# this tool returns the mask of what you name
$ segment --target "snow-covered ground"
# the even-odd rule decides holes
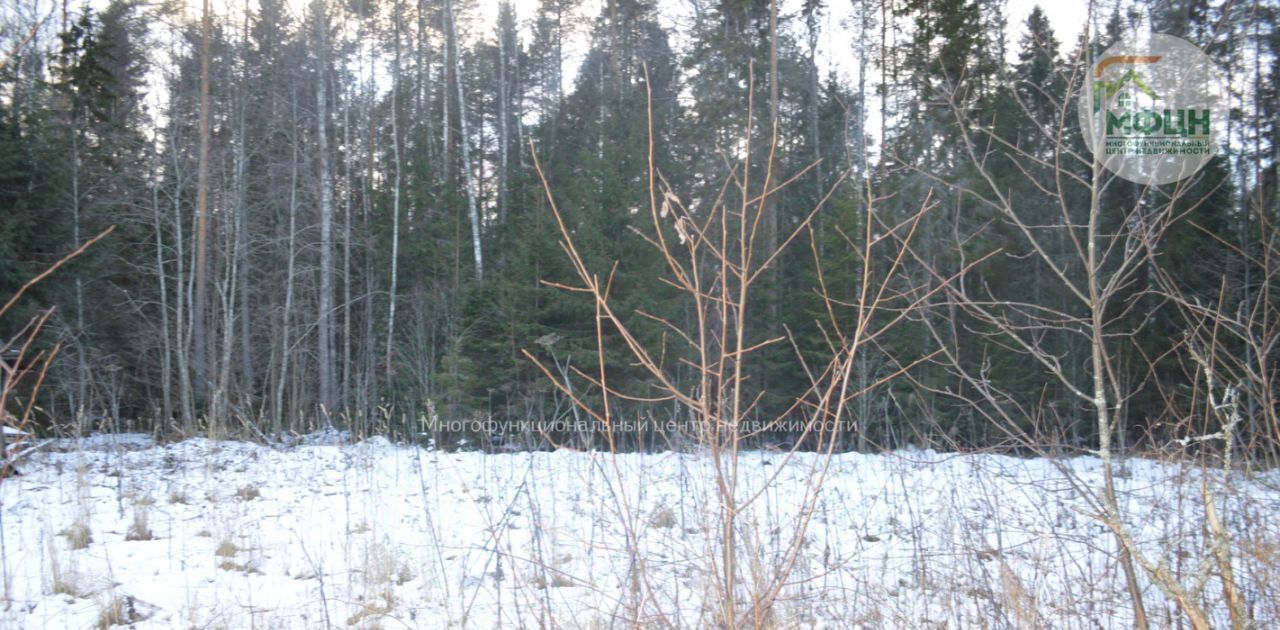
[[[198,439],[157,446],[144,436],[99,436],[36,453],[22,468],[23,475],[0,482],[5,588],[0,627],[92,628],[114,620],[141,628],[508,627],[707,626],[717,621],[713,554],[720,539],[713,470],[707,455],[666,453],[614,456],[574,452],[499,454],[435,452],[374,439],[357,444],[307,442],[282,448]],[[1046,460],[903,451],[879,455],[846,454],[833,457],[789,579],[768,622],[771,627],[976,628],[989,627],[1128,628],[1133,620],[1111,538],[1059,469]],[[758,496],[739,516],[737,533],[744,599],[786,560],[816,456],[753,452],[741,455],[739,496]],[[1131,459],[1122,478],[1124,518],[1149,552],[1192,584],[1204,538],[1198,472],[1181,466]],[[1280,625],[1280,474],[1235,478],[1216,506],[1235,534],[1235,574],[1260,628]],[[1143,593],[1154,626],[1173,626],[1178,612],[1153,585]],[[1202,595],[1217,628],[1229,624],[1219,581],[1211,576]],[[1087,484],[1099,483],[1098,461],[1079,457],[1064,463]]]

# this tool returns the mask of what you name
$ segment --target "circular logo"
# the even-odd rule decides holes
[[[1078,108],[1086,144],[1103,166],[1124,179],[1143,184],[1168,184],[1192,175],[1206,164],[1214,153],[1225,113],[1219,108],[1221,84],[1216,66],[1198,47],[1180,38],[1164,34],[1152,34],[1146,39],[1118,43],[1099,55],[1090,69]]]

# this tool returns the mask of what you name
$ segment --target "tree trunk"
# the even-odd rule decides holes
[[[470,221],[476,280],[483,280],[483,259],[481,237],[481,224],[477,204],[475,183],[470,159],[468,125],[464,89],[461,73],[461,66],[451,0],[445,0],[446,35],[448,42],[455,81],[460,128],[460,142]]]
[[[235,169],[236,185],[236,237],[235,241],[237,302],[239,306],[239,325],[238,334],[240,361],[240,399],[248,405],[254,396],[254,374],[250,320],[251,310],[251,299],[248,237],[247,178],[249,158],[246,151],[247,138],[246,134],[245,105],[242,99],[238,119],[238,139],[236,143]]]
[[[766,168],[772,171],[773,149],[777,145],[779,118],[778,99],[777,28],[777,0],[770,0],[769,30],[770,44],[769,52],[770,126],[771,149],[769,153],[769,163]],[[764,205],[767,245],[767,255],[771,255],[777,248],[779,225],[776,206],[773,196],[768,196]],[[772,309],[774,313],[774,321],[778,321],[778,291],[775,283],[773,290]],[[766,178],[763,193],[773,184]],[[775,264],[775,277],[777,268]]]
[[[333,202],[327,138],[328,107],[327,98],[327,25],[323,0],[314,0],[313,9],[316,22],[317,69],[316,84],[317,114],[317,153],[318,157],[320,213],[320,230],[319,293],[317,304],[318,403],[326,416],[333,411],[332,313],[333,289],[332,232]]]
[[[1099,454],[1103,475],[1103,499],[1107,518],[1119,523],[1120,513],[1114,482],[1111,440],[1113,423],[1106,383],[1107,358],[1106,353],[1105,303],[1101,287],[1099,255],[1097,245],[1100,208],[1100,188],[1103,176],[1101,160],[1094,158],[1090,210],[1087,229],[1087,278],[1090,313],[1092,388],[1094,408],[1099,436]],[[1135,617],[1135,628],[1146,630],[1148,623],[1141,591],[1130,550],[1122,536],[1117,535],[1118,558],[1123,570]]]
[[[190,361],[191,335],[193,324],[190,309],[192,295],[191,290],[192,283],[185,279],[186,271],[185,266],[186,256],[182,226],[182,198],[180,185],[177,185],[172,198],[174,206],[175,286],[175,339],[177,347],[175,354],[179,384],[179,399],[182,413],[183,431],[187,436],[194,432],[194,396]],[[176,147],[171,147],[174,161],[173,165],[175,174],[182,172]],[[181,181],[181,177],[176,177],[174,181]],[[170,134],[173,139],[175,132]]]
[[[498,32],[498,110],[499,161],[498,175],[498,223],[505,223],[508,210],[508,154],[509,140],[508,111],[509,89],[507,73],[508,53],[506,46],[508,24],[505,19],[511,10],[509,2],[504,2],[500,11],[500,20]]]
[[[160,379],[162,402],[160,425],[153,429],[168,431],[173,412],[172,397],[172,373],[173,347],[170,328],[170,319],[166,268],[164,256],[163,227],[159,196],[160,187],[152,187],[152,200],[156,269],[160,303],[161,361],[161,372]]]
[[[279,371],[273,406],[274,412],[275,432],[280,432],[285,426],[285,388],[288,380],[291,349],[290,340],[290,319],[294,294],[295,251],[298,179],[298,148],[296,138],[292,144],[291,178],[288,217],[287,252],[284,305],[281,316],[280,343],[280,358]],[[296,128],[297,122],[297,106],[296,97],[293,106],[293,120]]]
[[[345,408],[350,403],[350,381],[352,373],[352,340],[351,333],[352,293],[351,288],[352,280],[351,265],[352,243],[352,164],[350,110],[349,102],[344,99],[342,106],[343,132],[343,146],[348,148],[344,153],[343,167],[345,184],[343,198],[343,231],[342,236],[343,250],[342,273],[343,285],[341,341],[342,345],[339,399]]]
[[[217,283],[222,315],[221,336],[222,342],[217,367],[218,372],[212,399],[212,412],[210,416],[210,435],[216,439],[227,437],[231,419],[230,396],[231,369],[236,338],[234,322],[235,318],[235,310],[236,280],[238,276],[237,265],[241,255],[237,248],[241,238],[238,233],[242,227],[237,213],[230,226],[230,231],[223,229],[224,239],[223,246],[228,255],[224,257],[225,265],[222,279]]]
[[[193,334],[193,359],[195,374],[195,390],[200,396],[206,391],[207,379],[206,336],[205,326],[207,297],[206,277],[208,264],[207,253],[210,131],[209,124],[210,96],[210,78],[209,67],[210,59],[211,17],[209,0],[204,0],[201,28],[201,62],[199,129],[199,151],[197,191],[196,233],[195,292],[192,312]]]
[[[75,315],[76,336],[81,339],[75,344],[77,365],[72,413],[78,422],[86,411],[89,374],[87,351],[87,340],[83,339],[85,327],[82,278],[77,274],[74,283]],[[72,133],[72,154],[71,200],[73,218],[72,225],[72,249],[80,247],[81,231],[81,187],[80,130]]]
[[[393,364],[393,355],[398,284],[398,262],[400,230],[401,179],[402,175],[399,128],[398,120],[401,49],[401,4],[397,1],[395,7],[395,29],[391,99],[391,119],[394,177],[393,175],[392,235],[389,300],[384,366],[387,378],[391,379],[394,373]]]
[[[441,133],[442,141],[441,181],[451,188],[453,180],[452,159],[452,139],[450,113],[450,94],[454,81],[454,64],[452,59],[454,54],[451,42],[451,5],[442,16],[442,25],[446,38],[444,49],[445,58],[441,68],[442,82],[444,91],[441,99],[442,115],[441,121],[442,125]]]

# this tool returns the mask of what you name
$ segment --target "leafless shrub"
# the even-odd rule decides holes
[[[0,340],[0,355],[8,353],[13,355],[0,363],[0,428],[10,428],[16,430],[14,443],[10,444],[5,431],[0,432],[0,483],[13,472],[15,460],[31,450],[21,448],[22,440],[32,435],[31,424],[38,395],[47,373],[61,347],[58,343],[48,350],[41,350],[32,354],[35,342],[55,310],[50,308],[37,313],[12,339]],[[78,256],[114,230],[112,226],[90,239],[26,282],[0,306],[0,318],[16,304],[27,291],[68,262]],[[18,416],[12,416],[7,411],[8,402],[16,393],[28,370],[25,366],[38,366],[34,381],[27,392],[27,401]],[[0,536],[0,563],[5,601],[11,601],[8,555],[3,536]],[[73,549],[82,549],[92,541],[86,526],[72,531],[68,539]],[[40,27],[38,23],[28,36],[0,59],[0,68],[25,45]],[[0,527],[4,515],[0,512]]]
[[[1048,153],[1038,154],[999,137],[991,127],[969,117],[959,90],[949,99],[964,154],[978,181],[958,185],[917,167],[916,171],[988,210],[1009,227],[1067,297],[1066,304],[1015,302],[984,287],[949,286],[938,306],[962,311],[984,326],[992,343],[1022,353],[1041,367],[1046,377],[1090,410],[1098,447],[1090,452],[1102,461],[1101,483],[1094,484],[1066,465],[1058,468],[1117,543],[1116,563],[1123,572],[1136,628],[1150,625],[1139,574],[1143,574],[1195,629],[1207,630],[1211,625],[1205,590],[1216,577],[1233,629],[1253,624],[1235,576],[1234,546],[1220,506],[1233,492],[1238,437],[1249,428],[1249,452],[1278,452],[1275,360],[1280,330],[1276,301],[1269,293],[1278,276],[1276,229],[1257,197],[1250,211],[1258,217],[1260,240],[1248,249],[1222,243],[1262,277],[1255,287],[1228,287],[1226,275],[1217,301],[1188,296],[1160,265],[1161,242],[1174,224],[1186,218],[1175,208],[1200,205],[1185,182],[1145,191],[1127,208],[1107,207],[1102,191],[1116,178],[1104,170],[1099,159],[1076,152],[1068,140],[1075,117],[1066,115],[1086,83],[1084,58],[1078,58],[1061,77],[1067,88],[1042,131]],[[1152,412],[1172,419],[1173,451],[1200,450],[1203,539],[1189,554],[1177,544],[1154,551],[1131,532],[1115,480],[1126,473],[1115,461],[1123,453],[1127,405],[1141,385],[1126,378],[1125,356],[1154,375],[1157,360],[1180,360],[1187,378],[1176,395],[1150,375],[1146,386],[1158,389],[1167,408]],[[959,387],[914,383],[927,393],[965,404],[1012,444],[1056,461],[1056,453],[1038,431],[1044,410],[1024,407],[1006,385],[989,378],[986,368],[962,359],[958,338],[975,332],[927,319],[922,321],[940,352],[936,364],[954,377]],[[1166,357],[1147,357],[1137,343],[1138,329],[1116,314],[1129,308],[1126,292],[1145,279],[1154,281],[1146,292],[1175,307],[1184,335]],[[1032,189],[1041,191],[1060,215],[1056,221],[1028,216],[1026,200],[1012,198],[1008,184],[998,179],[991,158],[999,153],[1016,162]],[[1103,215],[1124,217],[1115,229],[1103,230]],[[1238,308],[1228,308],[1228,294],[1244,293]],[[908,248],[915,260],[927,265],[927,254]],[[1060,347],[1075,347],[1080,351],[1065,357]],[[1073,198],[1087,200],[1087,208],[1071,204]],[[933,269],[934,278],[945,279],[941,270]],[[1037,180],[1036,169],[1050,174]]]
[[[648,172],[650,232],[638,234],[651,245],[664,262],[663,281],[680,292],[692,320],[687,326],[646,312],[620,313],[612,293],[617,263],[604,276],[587,266],[534,153],[533,162],[560,230],[561,244],[575,272],[577,284],[546,283],[589,298],[594,305],[597,365],[554,371],[529,351],[523,352],[579,411],[594,421],[612,456],[617,454],[615,402],[676,404],[693,423],[692,437],[710,458],[715,489],[708,519],[709,576],[714,610],[708,621],[726,627],[769,624],[803,551],[812,512],[823,485],[840,431],[832,429],[849,423],[850,402],[911,366],[910,362],[889,377],[862,387],[850,379],[856,359],[884,332],[901,322],[944,284],[912,294],[889,288],[903,274],[906,248],[928,203],[906,221],[886,227],[894,236],[873,233],[868,219],[866,232],[848,240],[859,257],[863,279],[860,292],[850,301],[837,300],[822,283],[821,263],[811,224],[836,186],[787,234],[766,233],[764,226],[772,224],[773,197],[788,184],[803,176],[812,165],[784,180],[775,174],[776,130],[766,160],[752,153],[751,122],[754,113],[748,100],[742,155],[715,199],[698,215],[685,206],[655,167],[651,115]],[[819,292],[829,316],[825,332],[829,345],[825,363],[812,365],[797,357],[795,369],[807,375],[809,387],[777,416],[754,425],[751,421],[763,392],[754,392],[750,380],[751,364],[763,348],[790,341],[789,334],[757,343],[749,340],[748,307],[784,249],[807,238],[819,268]],[[798,520],[789,523],[766,560],[741,515],[758,502],[766,488],[747,487],[739,471],[739,454],[748,440],[795,418],[803,418],[803,429],[781,458],[785,464],[798,449],[807,448],[822,456],[807,460]],[[671,620],[648,581],[638,549],[637,497],[629,491],[615,457],[610,459],[614,499],[633,566],[624,591],[629,624],[648,619]],[[632,361],[653,382],[656,393],[625,391],[611,383],[604,357],[609,340],[617,340]],[[635,319],[659,326],[679,349],[651,346],[641,339]],[[590,402],[571,384],[571,378],[583,380],[600,398]],[[681,382],[676,370],[693,369],[692,383]],[[873,217],[877,200],[867,196],[866,212]],[[765,172],[761,181],[751,179],[762,164]],[[776,473],[765,480],[766,487],[777,481]],[[670,353],[689,357],[668,361]],[[889,261],[883,269],[875,261]]]

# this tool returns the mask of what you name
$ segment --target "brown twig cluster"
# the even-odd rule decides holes
[[[988,364],[962,355],[959,339],[978,334],[986,343],[1022,354],[1040,367],[1048,384],[1071,394],[1096,422],[1096,447],[1089,452],[1101,460],[1101,483],[1095,486],[1069,466],[1058,468],[1091,508],[1093,517],[1114,535],[1117,562],[1124,575],[1136,628],[1149,627],[1144,580],[1173,602],[1194,629],[1213,626],[1205,595],[1212,578],[1217,578],[1233,629],[1250,627],[1252,622],[1235,577],[1232,540],[1219,506],[1232,491],[1232,477],[1239,471],[1232,453],[1273,454],[1280,445],[1276,393],[1280,388],[1275,369],[1280,343],[1280,308],[1271,292],[1280,277],[1280,240],[1262,197],[1265,188],[1259,180],[1249,211],[1258,227],[1245,248],[1201,228],[1257,274],[1246,286],[1230,286],[1225,274],[1216,301],[1190,295],[1161,264],[1166,235],[1224,183],[1204,182],[1202,174],[1164,187],[1146,186],[1126,207],[1105,194],[1118,177],[1106,171],[1098,158],[1074,149],[1075,102],[1086,81],[1084,51],[1061,77],[1067,92],[1053,103],[1053,119],[1043,126],[1039,152],[1001,137],[987,121],[975,120],[957,89],[946,102],[955,120],[963,160],[976,176],[970,184],[959,184],[910,163],[908,168],[972,203],[1011,229],[1019,250],[1067,297],[1062,301],[1015,300],[988,287],[948,282],[943,299],[933,305],[967,316],[968,328],[953,317],[920,320],[939,351],[936,365],[954,378],[953,384],[940,386],[911,378],[917,387],[967,407],[1019,448],[1055,459],[1053,439],[1041,432],[1045,410],[1019,401],[1011,386],[991,377]],[[1178,549],[1150,547],[1127,526],[1116,481],[1128,426],[1129,404],[1143,388],[1154,389],[1166,408],[1142,410],[1152,416],[1170,420],[1161,432],[1181,455],[1194,445],[1200,457],[1204,536],[1190,570],[1183,569]],[[1163,356],[1148,356],[1137,341],[1141,325],[1131,324],[1137,294],[1171,309],[1184,333]],[[1006,158],[1057,217],[1035,216],[1028,199],[1016,195],[993,164]],[[1185,381],[1171,384],[1156,376],[1159,363],[1173,360],[1184,366]],[[922,252],[903,245],[936,280],[951,279]],[[1019,101],[1023,115],[1037,119],[1029,104]],[[960,265],[962,275],[980,260]]]
[[[0,449],[3,453],[4,461],[0,474],[0,479],[14,472],[13,464],[23,453],[22,444],[31,433],[30,428],[38,394],[49,369],[60,350],[60,343],[48,349],[37,349],[35,342],[56,309],[51,306],[38,312],[11,338],[0,343],[0,413],[4,414],[0,426],[8,431],[0,431]],[[95,243],[115,230],[112,225],[26,282],[0,308],[0,317],[4,316],[26,292],[66,263],[82,254]],[[26,401],[18,401],[19,387],[33,371],[35,380],[26,391]],[[11,400],[17,401],[20,412],[16,416],[7,411]]]
[[[845,240],[859,255],[863,281],[853,301],[835,299],[824,284],[813,220],[840,184],[835,184],[801,221],[772,248],[766,234],[773,197],[812,168],[812,164],[779,183],[773,169],[777,141],[776,126],[763,167],[763,180],[754,182],[750,97],[740,156],[726,157],[730,172],[707,211],[691,211],[654,166],[653,122],[650,114],[648,174],[651,233],[636,232],[657,251],[665,266],[662,280],[683,295],[690,316],[682,323],[640,310],[633,314],[639,321],[654,323],[664,332],[659,347],[648,346],[637,332],[631,316],[616,309],[613,293],[617,262],[604,277],[585,263],[534,153],[534,162],[559,228],[562,248],[574,268],[577,284],[547,283],[560,289],[584,295],[594,303],[597,364],[591,370],[573,369],[575,377],[587,381],[598,400],[583,395],[529,351],[523,352],[567,399],[596,422],[610,452],[615,454],[616,400],[638,403],[676,403],[691,420],[691,437],[711,458],[716,512],[710,567],[717,603],[716,622],[726,627],[767,625],[797,562],[842,426],[849,422],[852,401],[908,370],[916,363],[909,361],[892,374],[862,387],[856,386],[852,374],[857,357],[946,286],[904,292],[899,289],[915,229],[931,206],[927,200],[914,215],[874,235],[876,199],[867,194],[865,233]],[[760,403],[765,393],[751,383],[752,359],[764,348],[789,341],[790,333],[753,342],[748,312],[761,293],[764,279],[786,247],[808,239],[818,268],[820,296],[828,315],[826,364],[813,365],[796,352],[796,368],[808,376],[809,386],[781,412],[763,420]],[[739,474],[739,455],[746,441],[798,418],[803,429],[797,439],[785,447],[785,463],[802,447],[821,455],[808,461],[800,514],[778,552],[766,560],[758,553],[761,535],[739,518],[776,480],[782,464],[762,487],[746,487]],[[619,339],[629,360],[647,375],[652,391],[627,391],[612,384],[605,360],[606,342]],[[661,619],[669,619],[641,574],[632,575],[633,623],[645,621],[644,608]],[[634,501],[622,488],[623,512]],[[636,532],[629,528],[628,538],[634,546]]]

